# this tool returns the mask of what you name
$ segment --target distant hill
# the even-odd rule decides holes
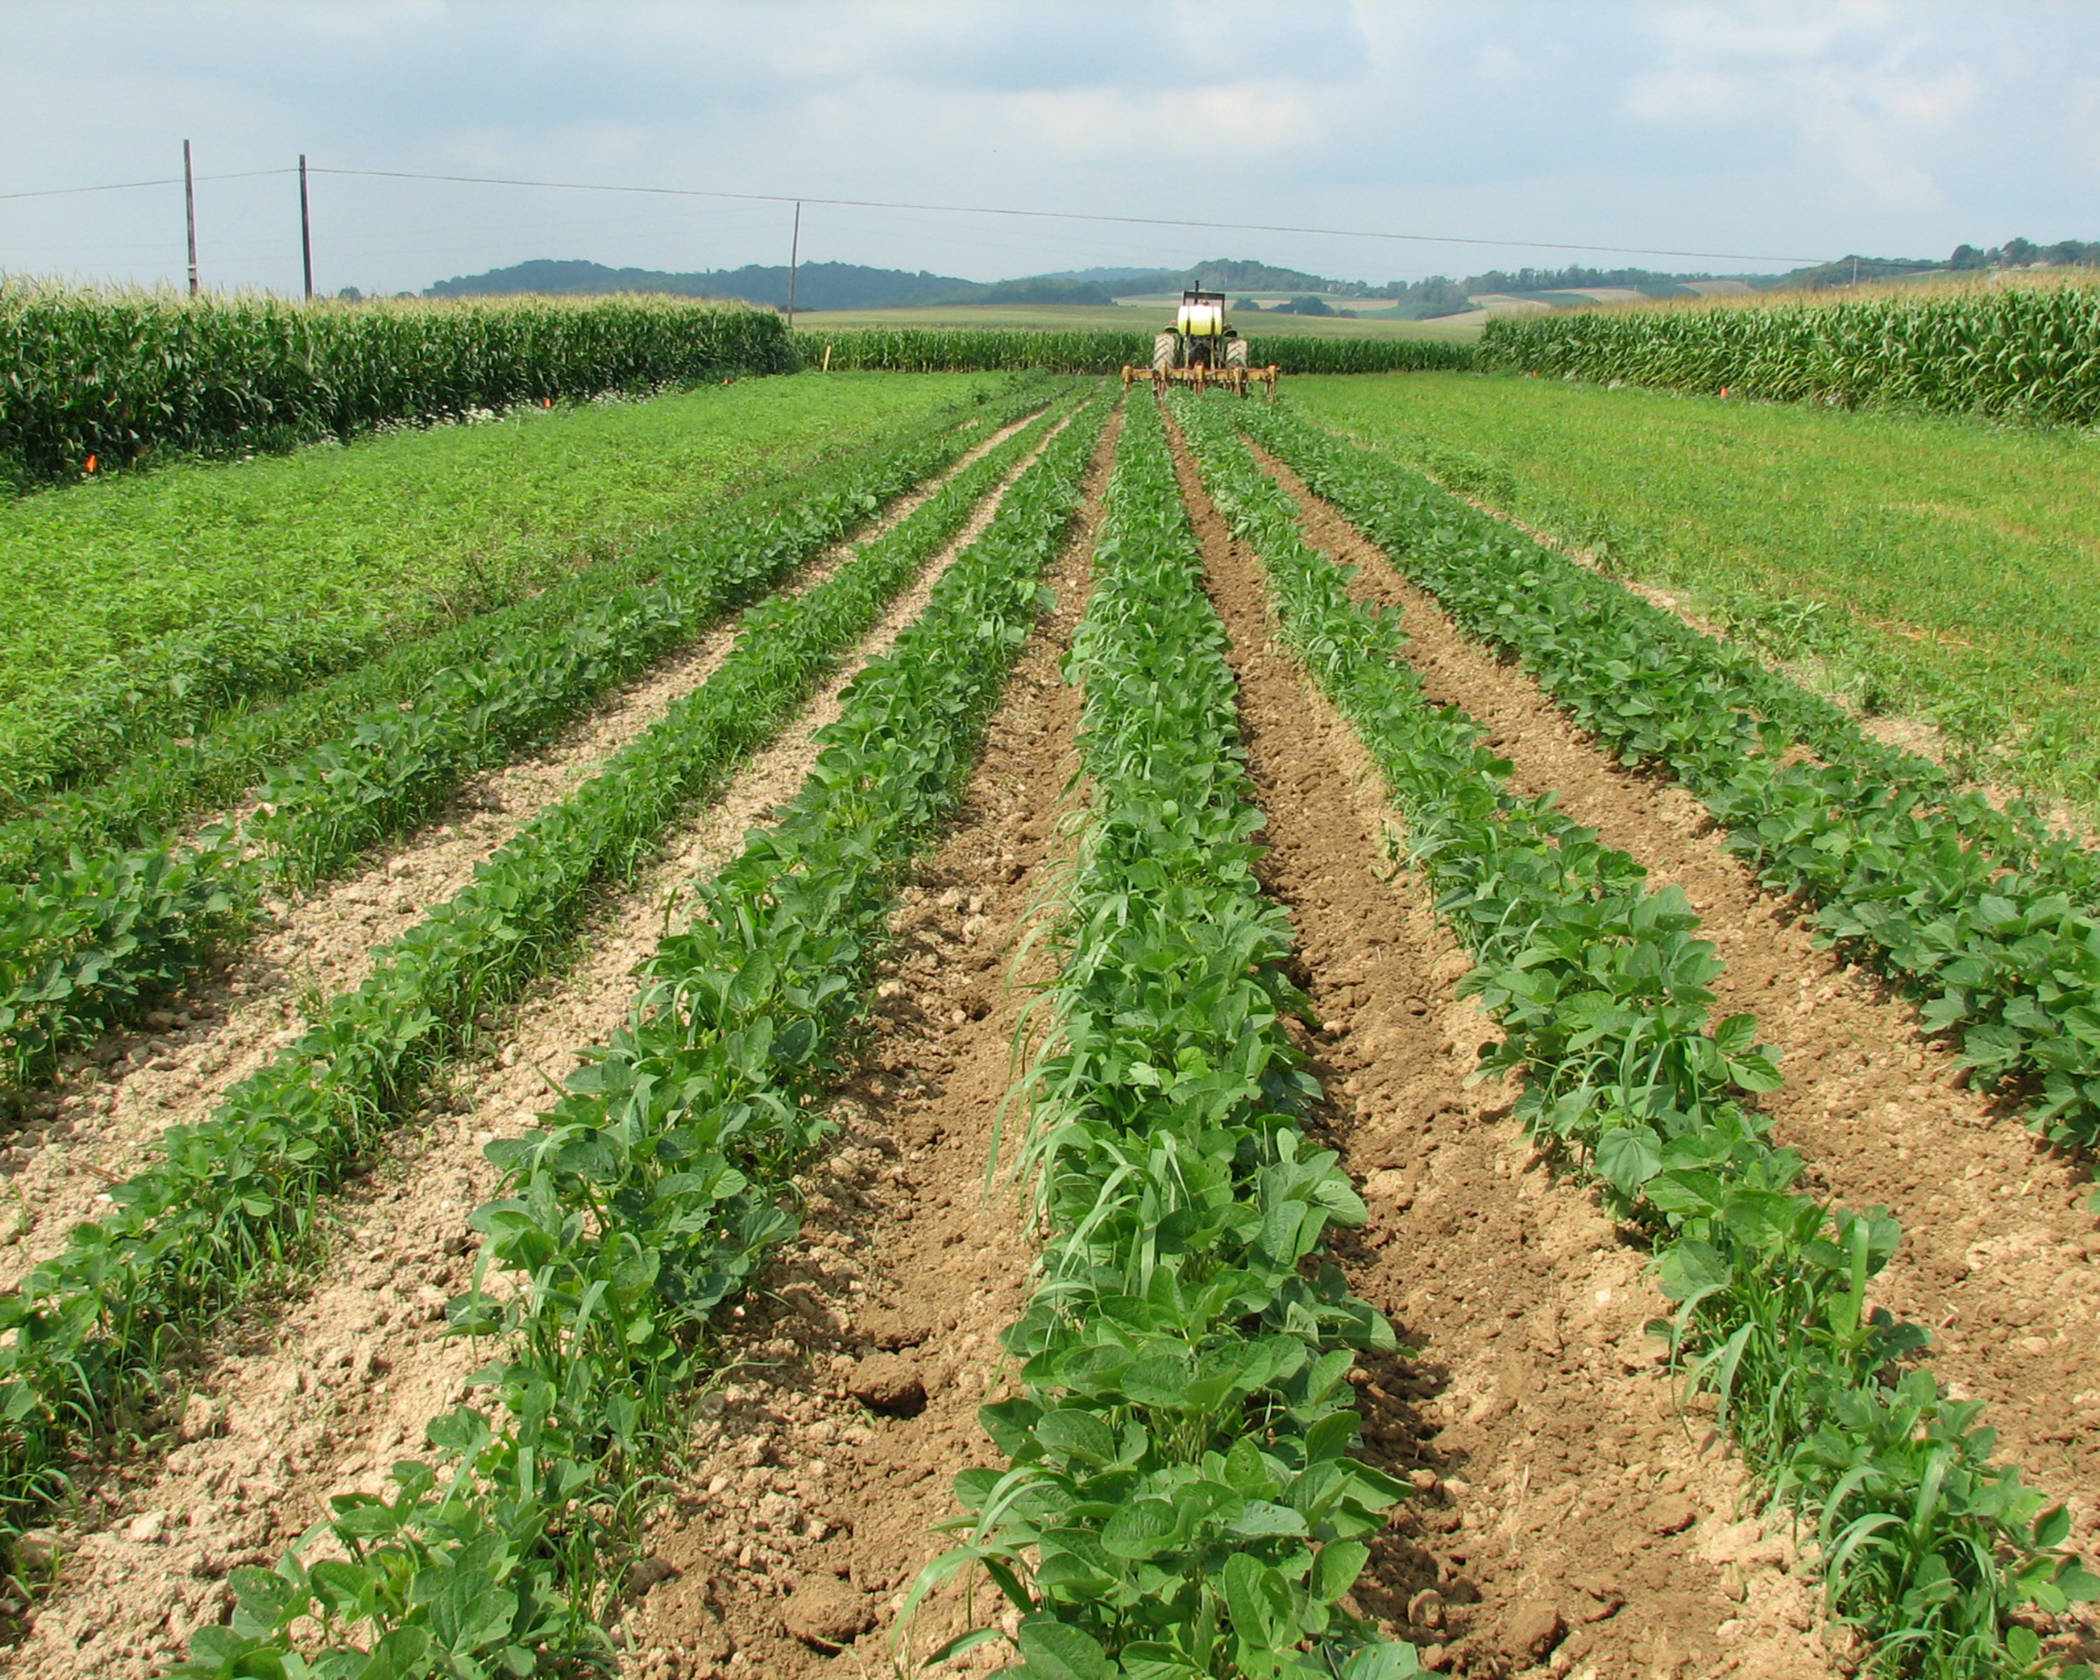
[[[637,268],[612,268],[588,261],[539,259],[480,274],[436,282],[425,295],[440,297],[501,296],[531,293],[566,295],[645,293],[740,300],[784,309],[787,303],[788,270],[785,265],[678,273]],[[957,293],[985,289],[961,278],[837,263],[802,263],[796,275],[796,307],[811,310],[898,307],[954,301]]]
[[[1431,318],[1472,310],[1479,296],[1527,298],[1562,308],[1592,300],[1583,293],[1637,293],[1650,297],[1682,296],[1720,278],[1706,273],[1667,274],[1641,269],[1533,268],[1381,284],[1340,280],[1246,259],[1216,258],[1187,269],[1096,267],[983,283],[929,273],[826,262],[802,263],[796,277],[796,307],[811,311],[989,304],[1110,305],[1118,299],[1198,286],[1231,294],[1290,293],[1298,311],[1325,297],[1392,300],[1386,317]],[[425,295],[440,297],[495,296],[535,293],[582,295],[633,292],[740,300],[781,309],[787,304],[788,270],[784,265],[682,272],[607,267],[590,261],[542,259],[435,283]],[[2066,240],[2046,247],[2018,238],[1985,250],[1963,245],[1947,260],[1853,257],[1778,274],[1732,276],[1751,287],[1828,287],[1928,273],[2048,265],[2100,263],[2100,244]]]
[[[1196,286],[1222,290],[1257,290],[1362,295],[1367,287],[1244,259],[1220,259],[1205,261],[1188,270],[1119,268],[1071,271],[986,283],[933,274],[838,263],[802,263],[796,277],[796,307],[810,311],[966,304],[1039,304],[1110,305],[1117,297]],[[788,268],[752,265],[737,269],[675,272],[628,267],[614,268],[583,260],[537,259],[479,274],[438,281],[425,294],[436,297],[501,296],[529,293],[567,295],[642,293],[733,299],[779,308],[787,306]]]

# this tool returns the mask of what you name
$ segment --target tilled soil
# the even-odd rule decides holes
[[[1358,1370],[1369,1458],[1413,1484],[1357,1593],[1361,1607],[1421,1646],[1432,1670],[1478,1676],[1803,1676],[1830,1673],[1816,1595],[1786,1543],[1735,1517],[1748,1489],[1706,1428],[1679,1415],[1644,1325],[1664,1308],[1641,1263],[1583,1191],[1555,1180],[1509,1113],[1507,1087],[1465,1084],[1493,1024],[1454,988],[1472,964],[1436,920],[1422,882],[1381,862],[1384,817],[1370,766],[1344,723],[1269,641],[1260,568],[1213,512],[1185,456],[1180,465],[1241,683],[1241,726],[1268,827],[1263,883],[1293,913],[1303,983],[1321,1020],[1312,1051],[1328,1095],[1324,1142],[1340,1151],[1371,1212],[1365,1230],[1336,1244],[1354,1290],[1391,1316],[1407,1351]]]
[[[1463,636],[1430,597],[1401,578],[1382,554],[1275,461],[1264,462],[1303,501],[1308,541],[1360,567],[1363,588],[1404,611],[1410,658],[1434,700],[1460,705],[1483,724],[1525,794],[1557,789],[1564,812],[1644,863],[1654,884],[1683,888],[1727,969],[1715,985],[1715,1017],[1751,1011],[1779,1055],[1785,1088],[1757,1100],[1774,1118],[1774,1139],[1801,1149],[1815,1184],[1847,1206],[1887,1206],[1904,1226],[1903,1248],[1876,1285],[1876,1302],[1934,1332],[1928,1363],[1957,1397],[1984,1399],[2004,1457],[2073,1510],[2073,1544],[2092,1557],[2100,1548],[2100,1224],[2089,1204],[2093,1186],[2075,1162],[2048,1150],[2005,1108],[1965,1086],[1946,1042],[1927,1039],[1914,1006],[1820,947],[1786,904],[1763,892],[1697,800],[1683,788],[1628,771],[1580,731],[1525,672]]]
[[[93,1488],[77,1520],[41,1538],[65,1559],[60,1584],[9,1658],[10,1672],[61,1680],[149,1674],[180,1652],[191,1629],[227,1613],[231,1568],[272,1564],[303,1531],[326,1514],[332,1493],[381,1487],[391,1462],[421,1452],[423,1426],[467,1395],[466,1381],[489,1351],[444,1333],[444,1303],[469,1284],[478,1242],[465,1220],[499,1182],[483,1151],[488,1141],[526,1129],[582,1056],[626,1021],[634,994],[633,972],[685,906],[691,885],[733,856],[747,832],[800,789],[819,750],[811,736],[838,716],[840,696],[860,666],[886,649],[923,607],[939,574],[991,519],[994,497],[897,602],[778,745],[757,756],[711,809],[674,831],[658,864],[599,908],[567,973],[538,982],[500,1030],[492,1061],[461,1070],[448,1097],[403,1133],[390,1157],[340,1199],[328,1266],[317,1287],[263,1322],[249,1322],[200,1368],[167,1459],[120,1469]]]
[[[1010,1182],[986,1186],[1027,995],[1010,980],[1054,855],[1079,703],[1057,670],[1083,606],[1091,539],[1114,440],[1109,436],[1095,459],[1080,526],[1048,578],[1058,604],[1023,654],[949,838],[903,894],[867,1040],[834,1111],[841,1129],[830,1155],[804,1177],[804,1231],[772,1265],[726,1342],[724,1383],[705,1400],[677,1495],[655,1524],[620,1623],[631,1676],[696,1680],[728,1674],[792,1677],[888,1672],[896,1616],[919,1570],[941,1547],[934,1525],[954,1514],[951,1477],[964,1466],[997,1462],[975,1411],[1005,1380],[998,1334],[1026,1306],[1032,1250],[1024,1210]],[[907,1649],[920,1655],[967,1626],[964,1594],[940,1593],[915,1619]],[[1010,1158],[1023,1117],[1013,1114],[1002,1151]],[[995,1608],[981,1581],[974,1598],[980,1616]]]

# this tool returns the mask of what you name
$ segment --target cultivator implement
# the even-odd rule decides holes
[[[1250,386],[1262,386],[1267,401],[1273,402],[1280,369],[1275,364],[1257,368],[1238,363],[1217,369],[1198,363],[1190,366],[1171,366],[1146,369],[1126,365],[1121,369],[1126,390],[1137,382],[1150,382],[1156,385],[1186,386],[1199,392],[1211,388],[1229,390],[1244,398]]]

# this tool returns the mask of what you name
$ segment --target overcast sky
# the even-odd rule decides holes
[[[1230,254],[1371,281],[1565,261],[1732,273],[1851,253],[1942,256],[1961,240],[2100,238],[2100,5],[2091,0],[1732,0],[1703,6],[1628,0],[1020,0],[535,4],[515,0],[273,0],[266,4],[0,0],[0,195],[176,176],[184,136],[196,144],[201,265],[206,284],[298,289],[297,196],[291,177],[207,178],[291,166],[303,150],[317,168],[480,175],[1214,221],[1201,229],[812,206],[803,215],[802,257],[992,278],[1095,265],[1170,265]],[[682,270],[786,260],[790,211],[781,205],[320,176],[313,183],[317,285],[394,291],[543,255]],[[175,282],[184,265],[180,189],[0,200],[0,271]],[[1251,231],[1249,223],[1735,254],[1754,260],[1591,253]]]

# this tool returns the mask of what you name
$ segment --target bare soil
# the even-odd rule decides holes
[[[1986,1400],[2003,1456],[2074,1511],[2074,1543],[2089,1557],[2100,1551],[2100,1227],[2090,1206],[2091,1184],[2077,1163],[2049,1151],[2009,1112],[1963,1084],[1946,1043],[1928,1038],[1913,1006],[1819,947],[1788,905],[1763,892],[1696,800],[1681,787],[1628,771],[1573,724],[1526,673],[1460,633],[1431,598],[1404,580],[1373,545],[1273,459],[1264,463],[1302,500],[1308,541],[1360,568],[1360,588],[1405,613],[1409,657],[1434,700],[1459,705],[1485,725],[1523,793],[1557,790],[1565,813],[1644,863],[1654,883],[1682,886],[1727,969],[1716,985],[1716,1017],[1749,1010],[1779,1053],[1785,1088],[1758,1100],[1775,1118],[1774,1137],[1803,1151],[1816,1185],[1848,1206],[1885,1205],[1904,1225],[1903,1248],[1877,1285],[1877,1302],[1934,1332],[1928,1362],[1954,1395]]]
[[[479,1242],[465,1220],[499,1183],[483,1152],[491,1140],[525,1130],[590,1047],[626,1023],[635,991],[633,973],[687,905],[691,886],[733,856],[746,834],[801,788],[818,753],[813,734],[838,717],[840,696],[862,665],[885,650],[922,608],[937,578],[991,519],[1004,485],[893,606],[800,719],[736,778],[720,801],[670,834],[662,858],[626,891],[606,894],[565,974],[538,982],[499,1028],[489,1061],[468,1068],[335,1209],[326,1269],[229,1332],[197,1370],[167,1457],[120,1466],[88,1487],[73,1519],[38,1537],[64,1561],[58,1584],[7,1661],[8,1672],[59,1680],[148,1675],[181,1653],[191,1629],[228,1613],[231,1568],[273,1564],[342,1491],[378,1489],[392,1461],[423,1451],[423,1427],[459,1401],[488,1350],[445,1334],[444,1303],[468,1285]]]
[[[1420,1646],[1432,1670],[1473,1676],[1805,1676],[1832,1672],[1815,1594],[1789,1544],[1736,1517],[1749,1489],[1702,1421],[1679,1415],[1644,1325],[1666,1305],[1643,1276],[1643,1263],[1581,1189],[1555,1180],[1509,1113],[1509,1088],[1465,1083],[1494,1024],[1454,989],[1472,964],[1436,920],[1422,882],[1383,859],[1386,819],[1372,770],[1346,725],[1271,642],[1260,568],[1212,509],[1185,454],[1179,463],[1241,683],[1241,725],[1268,826],[1262,879],[1298,925],[1300,974],[1320,1017],[1312,1052],[1328,1096],[1324,1141],[1340,1151],[1370,1210],[1369,1224],[1340,1250],[1354,1290],[1392,1317],[1407,1351],[1358,1370],[1370,1458],[1416,1487],[1378,1547],[1359,1603]]]

